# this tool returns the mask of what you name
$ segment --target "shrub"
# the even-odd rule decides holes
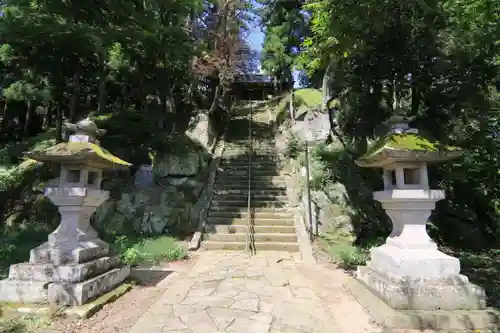
[[[332,261],[336,263],[341,267],[348,270],[355,269],[357,266],[366,264],[369,257],[368,249],[359,247],[346,243],[337,243],[335,244],[328,244],[325,249],[328,255]]]
[[[291,158],[296,159],[299,155],[304,149],[304,145],[297,136],[292,133],[290,133],[287,139],[286,154],[287,157]]]
[[[176,239],[169,236],[165,236],[143,239],[136,242],[130,242],[127,238],[122,236],[117,239],[115,243],[120,254],[121,259],[123,263],[135,266],[138,265],[152,265],[157,264],[163,261],[171,261],[183,259],[187,257],[187,251],[183,246],[179,245]]]

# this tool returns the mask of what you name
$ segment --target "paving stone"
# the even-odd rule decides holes
[[[259,299],[257,298],[253,298],[255,299],[251,299],[236,301],[235,300],[231,306],[232,309],[256,312],[259,311]]]
[[[239,333],[243,332],[254,333],[265,333],[269,332],[270,324],[264,321],[253,320],[246,318],[237,318],[226,330],[226,332],[231,333]]]
[[[235,321],[236,317],[217,317],[213,319],[213,320],[219,330],[224,331]]]
[[[207,309],[207,307],[206,306],[194,305],[189,305],[177,304],[172,307],[173,311],[173,315],[177,317],[180,317],[184,315],[190,314]]]
[[[161,332],[173,332],[181,330],[186,330],[190,328],[183,322],[178,318],[164,319],[160,317],[155,320],[160,321],[161,321],[163,325]],[[150,332],[156,332],[153,328]]]
[[[213,307],[209,307],[207,311],[211,318],[230,318],[234,319],[239,318],[247,318],[251,317],[255,313],[242,310],[229,308]]]
[[[202,252],[191,270],[172,282],[157,302],[142,316],[129,333],[150,333],[154,332],[167,333],[339,333],[353,333],[362,332],[379,333],[376,327],[367,328],[366,324],[357,325],[357,322],[366,323],[369,317],[358,304],[353,304],[352,298],[342,287],[341,275],[325,273],[319,268],[309,268],[299,263],[289,254],[267,252],[250,257],[242,253],[210,252]]]

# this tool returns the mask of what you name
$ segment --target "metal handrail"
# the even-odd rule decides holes
[[[252,113],[253,103],[250,99],[250,110],[248,116],[249,129],[248,132],[248,175],[247,198],[247,211],[248,215],[247,220],[245,242],[245,252],[251,255],[253,250],[251,244],[251,225],[251,194],[251,167],[252,159],[251,161],[252,149]],[[248,252],[251,250],[252,252]]]

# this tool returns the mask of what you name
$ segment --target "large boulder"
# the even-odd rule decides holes
[[[211,155],[199,142],[195,141],[184,134],[180,134],[173,143],[172,141],[160,151],[156,151],[155,154],[153,166],[153,178],[155,179],[166,177],[194,177],[204,172],[208,166]]]
[[[216,140],[216,135],[214,127],[212,121],[208,115],[204,113],[199,113],[190,120],[186,134],[189,138],[203,146],[206,150],[211,151],[213,147]]]
[[[165,233],[171,228],[178,230],[189,230],[192,212],[192,208],[198,199],[196,195],[200,192],[203,184],[192,179],[188,181],[184,181],[180,186],[169,185],[171,186],[154,185],[146,188],[134,188],[122,194],[119,200],[110,200],[101,206],[97,211],[94,219],[96,224],[102,228],[110,230],[132,230],[143,233],[150,234],[160,234]]]
[[[200,171],[205,169],[207,165],[207,162],[200,152],[188,152],[184,154],[178,155],[164,154],[160,156],[157,156],[153,169],[153,173],[155,177],[166,177],[170,176],[181,177],[189,177],[198,175]]]

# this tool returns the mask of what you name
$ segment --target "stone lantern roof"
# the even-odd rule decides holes
[[[63,164],[69,164],[81,166],[87,166],[104,169],[128,168],[131,164],[115,156],[99,145],[97,137],[105,133],[105,130],[98,129],[95,123],[87,118],[75,124],[65,124],[66,128],[76,134],[72,135],[69,142],[60,143],[41,151],[33,151],[25,153],[26,157],[42,162],[49,162]]]
[[[411,128],[404,122],[391,124],[391,129],[388,134],[381,138],[370,147],[366,153],[354,162],[361,167],[383,167],[390,164],[397,163],[434,163],[453,159],[462,155],[463,152],[458,147],[444,146],[436,142],[431,141],[420,134],[417,129]]]

